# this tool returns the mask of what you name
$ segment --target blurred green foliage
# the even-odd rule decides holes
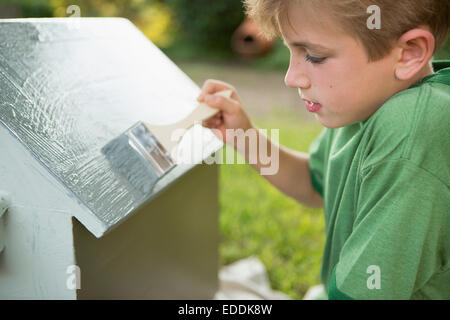
[[[167,3],[172,10],[175,18],[174,23],[177,30],[176,41],[168,51],[183,58],[196,58],[201,57],[205,58],[215,54],[225,58],[230,58],[232,54],[231,49],[231,36],[244,19],[244,12],[241,0],[229,0],[225,1],[209,0],[160,0]]]
[[[130,20],[151,40],[160,47],[165,47],[170,45],[174,36],[173,19],[172,11],[167,4],[162,1],[156,0],[50,0],[53,11],[53,16],[58,17],[67,17],[66,8],[71,5],[75,5],[80,6],[81,16],[106,17],[123,17]]]
[[[230,41],[231,36],[244,19],[244,12],[241,0],[229,0],[225,1],[211,0],[1,0],[0,5],[15,3],[21,9],[22,17],[64,17],[71,16],[66,11],[70,5],[76,5],[80,7],[81,17],[124,17],[130,19],[141,31],[170,56],[176,59],[193,59],[213,57],[223,60],[233,58]]]
[[[446,42],[435,55],[434,57],[436,60],[441,59],[450,59],[450,40],[449,38]]]
[[[13,15],[12,18],[16,18],[25,17],[25,18],[32,17],[48,17],[52,16],[52,10],[51,6],[50,1],[46,0],[1,0],[0,3],[1,6],[8,6],[10,9],[13,5],[19,9],[18,11],[13,11],[13,13],[17,12],[20,13],[20,16]]]

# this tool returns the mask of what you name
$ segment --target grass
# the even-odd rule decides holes
[[[250,166],[245,164],[230,164],[220,166],[221,246],[221,263],[224,265],[249,256],[257,256],[267,268],[272,288],[281,291],[294,299],[301,299],[309,287],[320,283],[319,275],[324,241],[325,237],[323,215],[322,210],[308,208],[281,193]],[[297,150],[307,151],[309,145],[322,129],[318,124],[307,124],[303,125],[295,123],[291,120],[278,117],[276,121],[269,124],[263,120],[254,122],[258,127],[267,129],[280,128],[280,143]]]

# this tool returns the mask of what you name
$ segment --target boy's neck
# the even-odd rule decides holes
[[[434,73],[431,61],[423,68],[423,69],[421,73],[419,73],[419,77],[418,81],[422,80],[425,77],[433,74]]]
[[[417,83],[427,76],[434,74],[434,73],[431,61],[429,63],[425,65],[421,71],[416,74],[417,75],[413,77],[408,84],[407,88]]]

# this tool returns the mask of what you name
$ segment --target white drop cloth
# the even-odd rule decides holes
[[[266,269],[262,262],[257,257],[248,257],[250,258],[243,259],[221,268],[219,272],[219,289],[214,298],[216,300],[290,300],[291,298],[285,294],[271,289],[269,280]]]

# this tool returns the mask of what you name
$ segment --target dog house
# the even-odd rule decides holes
[[[218,167],[201,162],[223,145],[209,130],[197,125],[188,132],[201,132],[201,139],[185,139],[181,142],[191,146],[193,161],[181,163],[161,179],[150,192],[145,193],[132,187],[114,170],[101,151],[103,146],[142,119],[155,124],[167,124],[184,118],[196,107],[199,88],[168,58],[125,18],[68,18],[64,19],[22,19],[0,20],[0,188],[0,299],[208,299],[213,297],[218,288]]]

